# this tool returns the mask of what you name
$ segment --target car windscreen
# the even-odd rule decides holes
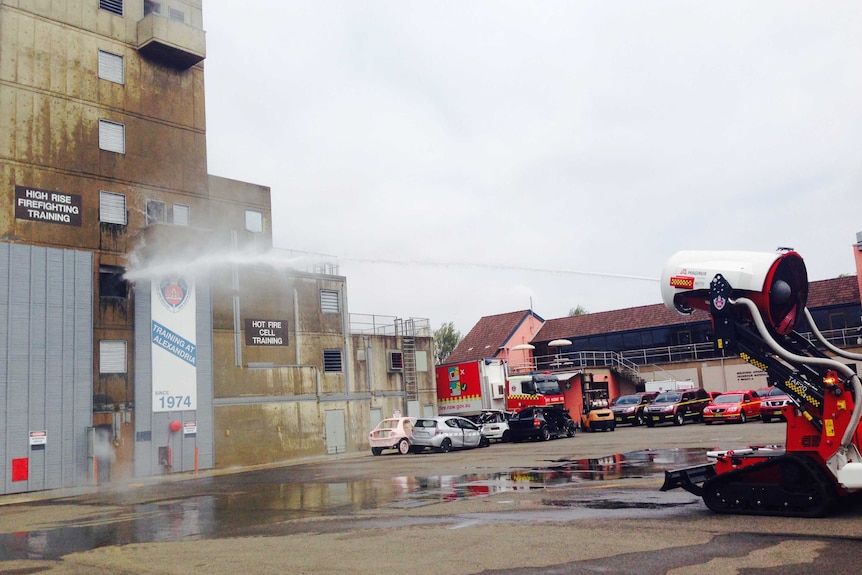
[[[432,428],[437,427],[437,421],[432,419],[418,419],[414,425],[414,427]]]
[[[681,393],[662,393],[656,397],[656,398],[653,402],[654,404],[673,403],[680,401]]]
[[[714,399],[713,402],[715,404],[733,404],[740,403],[743,399],[743,394],[723,394]]]
[[[614,405],[635,405],[640,402],[640,398],[637,396],[631,395],[633,396],[623,396],[617,399]]]
[[[559,386],[559,382],[555,379],[549,379],[547,380],[536,380],[536,384],[537,392],[542,395],[555,394],[560,394],[561,390]]]

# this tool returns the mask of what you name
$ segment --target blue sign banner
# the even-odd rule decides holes
[[[152,342],[155,346],[165,350],[193,366],[196,365],[196,345],[154,320],[152,320]]]

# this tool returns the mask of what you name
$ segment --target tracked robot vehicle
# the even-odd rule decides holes
[[[784,408],[786,439],[784,446],[757,446],[731,451],[708,452],[710,463],[666,472],[662,491],[680,487],[702,498],[708,508],[719,513],[815,517],[828,514],[841,499],[862,489],[862,467],[860,423],[862,412],[862,385],[854,370],[834,357],[862,360],[862,356],[836,347],[820,333],[807,307],[808,284],[806,267],[800,255],[791,249],[779,249],[776,253],[681,251],[670,258],[662,274],[662,297],[666,307],[685,315],[699,309],[708,312],[712,319],[715,349],[724,356],[738,356],[767,373],[769,384],[781,388],[793,402]],[[804,317],[820,348],[795,331]]]

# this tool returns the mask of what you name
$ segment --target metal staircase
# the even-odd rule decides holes
[[[418,390],[416,364],[415,325],[412,318],[405,320],[398,318],[396,321],[396,330],[402,337],[401,352],[402,350],[402,363],[404,387],[407,400],[414,400],[418,399]]]

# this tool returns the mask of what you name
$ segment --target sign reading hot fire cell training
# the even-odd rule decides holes
[[[247,346],[284,346],[288,345],[288,322],[285,320],[261,319],[255,319],[245,318],[245,338]]]

